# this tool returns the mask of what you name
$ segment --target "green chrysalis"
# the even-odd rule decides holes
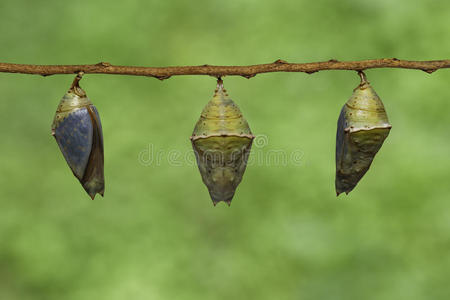
[[[389,134],[391,127],[383,103],[366,79],[364,72],[359,72],[361,78],[361,82],[354,90],[353,94],[343,107],[339,116],[336,141],[336,178],[335,183],[337,196],[344,191],[347,194],[352,191],[359,181],[368,170],[376,154]]]
[[[198,166],[204,183],[207,187],[214,205],[221,201],[223,201],[230,205],[236,189],[243,176],[254,137],[247,123],[237,105],[231,100],[223,87],[223,81],[219,79],[213,98],[204,108],[191,136],[191,141],[196,157]]]

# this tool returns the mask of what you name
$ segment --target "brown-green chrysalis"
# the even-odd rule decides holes
[[[243,117],[241,112],[235,103],[231,100],[223,87],[223,81],[219,79],[213,98],[204,108],[191,136],[191,140],[203,182],[207,187],[214,205],[221,201],[223,201],[230,205],[236,189],[243,176],[254,137],[247,122]]]
[[[368,170],[377,152],[378,152],[389,133],[391,128],[383,103],[366,79],[364,72],[358,72],[361,77],[361,82],[354,90],[353,94],[343,107],[339,116],[336,141],[336,177],[335,184],[337,196],[344,191],[347,194],[352,191],[359,181]]]
[[[80,182],[85,190],[93,200],[97,192],[103,196],[104,192],[104,167],[103,138],[100,118],[96,108],[87,97],[85,92],[80,88],[79,83],[82,74],[79,74],[75,79],[70,89],[63,97],[60,102],[55,115],[52,126],[52,134],[55,138],[60,149],[67,163],[75,176]]]

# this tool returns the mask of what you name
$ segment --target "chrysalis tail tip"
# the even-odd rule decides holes
[[[340,194],[345,193],[347,195],[352,191],[350,190],[348,191],[336,191],[336,197],[339,197]]]
[[[226,204],[227,202],[227,204],[229,208],[231,204],[231,200],[221,200],[217,201],[213,201],[213,204],[215,208],[216,206],[219,202],[224,201]]]
[[[91,194],[92,193],[88,193],[91,199],[94,200],[97,193],[103,197],[104,197],[104,191],[99,191],[101,192],[95,192]]]

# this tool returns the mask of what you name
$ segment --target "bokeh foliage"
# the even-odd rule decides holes
[[[215,79],[204,76],[175,77],[163,82],[150,78],[104,75],[86,75],[81,84],[101,113],[105,142],[106,197],[91,201],[70,171],[50,133],[50,125],[58,103],[74,76],[62,75],[47,77],[0,73],[0,124],[2,129],[0,155],[0,299],[268,299],[450,299],[450,252],[450,133],[449,69],[430,75],[420,71],[380,69],[366,72],[370,81],[383,100],[394,128],[370,170],[350,195],[336,198],[334,190],[334,155],[336,123],[340,109],[359,81],[355,72],[329,71],[312,74],[280,73],[259,75],[252,79],[225,76],[225,87],[243,112],[255,134],[267,135],[269,143],[258,151],[282,150],[288,153],[299,150],[303,153],[301,165],[250,164],[230,208],[222,203],[214,208],[196,166],[182,159],[169,163],[170,153],[188,153],[192,150],[188,139],[201,110],[213,94]],[[317,1],[229,1],[207,0],[185,1],[34,1],[0,1],[1,62],[47,64],[78,64],[105,61],[121,65],[141,65],[252,64],[270,62],[280,58],[297,63],[330,59],[349,60],[388,57],[417,60],[449,58],[450,40],[450,3],[446,1]],[[161,162],[141,161],[137,157],[151,147],[162,156]]]

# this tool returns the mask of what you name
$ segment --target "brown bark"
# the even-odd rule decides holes
[[[0,63],[0,72],[11,73],[34,74],[45,76],[57,74],[75,74],[81,72],[86,73],[128,75],[155,77],[162,80],[177,75],[207,75],[216,77],[227,76],[241,76],[249,78],[261,73],[280,72],[304,72],[309,74],[324,70],[348,70],[361,71],[376,68],[393,68],[416,69],[431,73],[439,69],[446,68],[450,68],[450,60],[416,61],[401,60],[394,58],[387,58],[385,59],[379,59],[356,61],[343,61],[331,60],[323,62],[301,63],[289,63],[280,59],[272,63],[246,66],[214,66],[210,65],[192,66],[154,67],[124,66],[116,66],[106,62],[101,62],[97,64],[85,65],[32,65],[22,64]]]

